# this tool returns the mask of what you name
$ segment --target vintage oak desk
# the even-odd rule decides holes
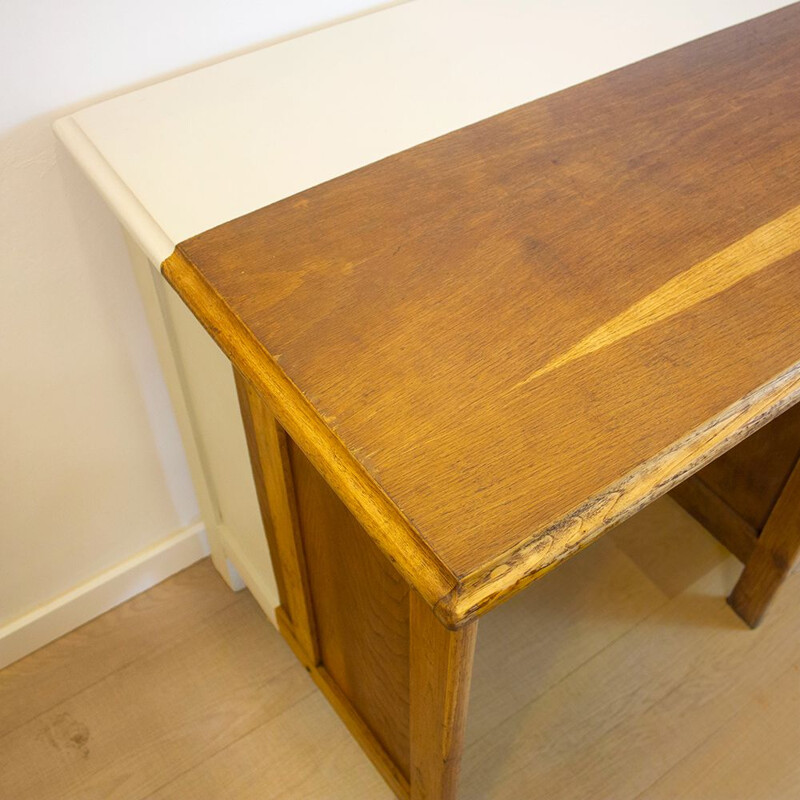
[[[707,3],[701,20],[692,4],[640,4],[626,16],[535,10],[533,3],[417,3],[392,9],[113,100],[60,121],[59,134],[115,208],[135,243],[155,265],[232,363],[253,474],[279,593],[278,627],[399,797],[455,798],[477,619],[658,496],[679,486],[676,496],[746,563],[730,602],[745,622],[757,624],[800,545],[800,419],[790,410],[800,393],[800,4],[758,18],[555,93],[551,92],[767,9],[761,4]],[[178,328],[176,300],[158,279],[142,288],[161,303],[166,359],[219,565],[232,561],[268,607],[267,560],[254,561],[254,540],[238,541],[221,511],[244,478],[214,457],[216,427],[235,439],[225,407],[202,410],[221,373],[206,378]]]

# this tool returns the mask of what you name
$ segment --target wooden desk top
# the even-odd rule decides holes
[[[795,5],[459,130],[249,214],[185,241],[164,264],[165,275],[233,360],[260,387],[286,426],[401,569],[452,625],[486,608],[583,546],[800,397],[800,5]]]
[[[793,283],[792,228],[792,142],[797,140],[793,9],[576,88],[418,148],[421,142],[776,7],[782,0],[653,0],[536,4],[521,0],[416,0],[246,54],[83,109],[57,121],[56,131],[141,249],[158,265],[181,241],[261,207],[304,193],[206,235],[185,247],[214,288],[177,253],[165,268],[220,343],[269,398],[283,424],[407,579],[453,625],[496,603],[795,400]],[[391,159],[313,190],[304,190],[387,156]],[[219,262],[210,255],[236,237]]]

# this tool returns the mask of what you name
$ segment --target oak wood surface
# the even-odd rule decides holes
[[[796,462],[785,486],[767,521],[749,560],[729,599],[729,603],[752,628],[758,625],[777,590],[797,561],[800,554],[800,456]]]
[[[289,439],[289,451],[314,610],[321,662],[334,683],[362,717],[407,778],[409,770],[409,588],[298,448]]]
[[[164,274],[242,372],[257,386],[277,417],[403,575],[448,624],[457,625],[488,609],[796,402],[799,395],[800,192],[796,178],[800,161],[800,6],[794,5],[489,119],[367,167],[189,239],[163,265]]]
[[[251,385],[235,370],[236,384],[257,493],[276,575],[284,610],[290,617],[296,638],[304,649],[309,661],[316,663],[319,655],[314,613],[306,575],[305,551],[300,536],[298,516],[292,470],[289,463],[289,443],[285,434]]]
[[[474,621],[456,632],[445,628],[418,594],[412,591],[410,598],[410,632],[411,755],[410,800],[455,800],[457,797],[478,622]]]
[[[410,713],[409,586],[279,424],[248,379],[235,370],[237,391],[273,565],[280,580],[282,605],[276,610],[277,625],[287,643],[398,797],[409,798],[410,755],[409,724]]]

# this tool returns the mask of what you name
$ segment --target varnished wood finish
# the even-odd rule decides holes
[[[411,800],[455,800],[457,795],[477,628],[477,622],[473,622],[457,631],[451,631],[444,627],[415,591],[410,596],[411,620]]]
[[[346,502],[349,509],[409,583],[413,584],[429,603],[434,604],[457,584],[456,578],[431,553],[408,520],[391,500],[370,478],[368,473],[353,453],[349,452],[316,412],[308,399],[289,381],[272,356],[234,314],[193,266],[177,249],[162,265],[163,274],[231,360],[236,370],[258,389],[258,394],[269,402],[271,410],[281,425],[309,457],[328,483]]]
[[[403,772],[389,755],[382,743],[341,689],[322,665],[311,662],[295,637],[292,625],[284,611],[279,608],[276,613],[279,629],[282,635],[355,739],[397,797],[406,800],[410,795],[407,773]]]
[[[800,82],[800,7],[792,6],[470,126],[188,239],[163,265],[163,272],[389,559],[446,624],[454,627],[487,610],[785,410],[800,398],[798,293],[800,289]]]
[[[730,604],[743,620],[753,627],[757,626],[779,587],[800,555],[800,460],[795,465],[787,483],[776,504],[759,538],[753,553],[747,562],[743,573],[729,599]]]
[[[289,452],[311,592],[313,596],[320,660],[334,683],[374,733],[403,774],[409,775],[409,587],[297,447],[289,440]]]
[[[454,633],[443,626],[429,606],[405,581],[294,442],[281,429],[251,384],[237,371],[236,381],[256,481],[261,483],[259,495],[276,573],[282,574],[282,607],[276,611],[280,632],[398,797],[448,800],[454,796],[463,744],[463,733],[476,624]]]
[[[305,555],[298,527],[296,502],[291,470],[288,460],[287,438],[262,400],[247,381],[235,370],[235,377],[258,497],[264,519],[278,586],[282,590],[281,599],[292,623],[295,636],[307,654],[307,659],[314,663],[318,662],[318,649],[314,618],[306,573]]]
[[[276,421],[252,385],[238,370],[234,370],[238,395],[261,510],[282,602],[276,613],[281,634],[398,797],[409,797],[409,588]]]

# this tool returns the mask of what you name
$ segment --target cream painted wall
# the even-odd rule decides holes
[[[0,0],[0,255],[3,279],[0,309],[0,627],[163,540],[196,519],[198,511],[183,452],[119,227],[51,133],[51,122],[71,109],[377,5],[373,0],[145,0],[135,3],[112,0]]]

